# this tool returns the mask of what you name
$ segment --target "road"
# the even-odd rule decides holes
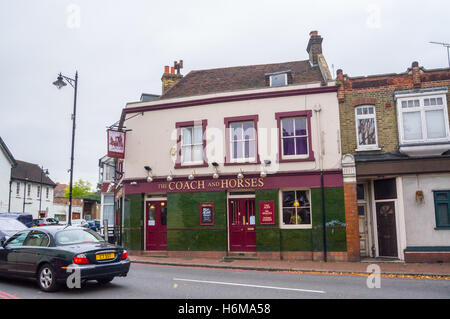
[[[124,278],[115,278],[113,282],[102,287],[95,282],[89,282],[81,289],[62,289],[55,293],[42,293],[33,282],[14,279],[0,278],[0,300],[13,298],[28,299],[53,299],[76,298],[91,299],[100,298],[123,299],[128,298],[169,299],[212,298],[235,299],[264,299],[268,298],[279,299],[334,298],[428,298],[437,299],[450,298],[450,281],[445,280],[387,278],[381,278],[381,288],[368,289],[366,282],[368,277],[287,273],[277,272],[246,271],[150,265],[133,263],[128,276]]]

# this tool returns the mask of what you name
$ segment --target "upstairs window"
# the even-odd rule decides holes
[[[357,150],[377,150],[378,148],[377,132],[376,115],[376,111],[375,106],[359,106],[355,108],[356,140],[357,138]]]
[[[449,127],[446,95],[442,94],[426,95],[424,94],[419,96],[398,97],[397,102],[397,106],[400,140],[401,144],[416,143],[445,142],[449,140]]]
[[[291,157],[306,156],[308,153],[308,141],[307,118],[305,117],[295,117],[291,118],[285,118],[281,120],[282,140],[282,153],[285,158]]]
[[[271,87],[275,87],[286,86],[288,83],[287,79],[287,75],[286,73],[282,73],[282,74],[271,75],[270,78],[270,85]]]
[[[182,163],[184,164],[188,163],[189,164],[199,164],[203,163],[203,137],[202,126],[196,126],[194,127],[188,127],[182,128],[181,134],[182,136],[181,140],[182,142],[181,148],[182,156]]]

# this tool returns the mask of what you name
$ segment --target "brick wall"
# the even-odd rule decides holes
[[[342,70],[337,70],[337,80],[339,86],[338,95],[340,111],[342,149],[343,154],[354,154],[357,147],[355,120],[355,107],[361,105],[374,105],[376,109],[376,115],[378,138],[378,145],[382,149],[378,151],[363,152],[367,154],[397,153],[399,144],[396,109],[396,104],[393,97],[393,91],[446,86],[450,88],[450,69],[427,70],[415,63],[405,73],[363,77],[357,78],[351,78],[343,74]],[[447,96],[447,102],[450,103],[450,93]],[[450,115],[450,105],[448,105],[449,113]]]
[[[360,250],[359,227],[359,219],[357,206],[356,183],[344,183],[344,194],[345,206],[346,228],[347,255],[349,261],[359,261],[360,257]]]

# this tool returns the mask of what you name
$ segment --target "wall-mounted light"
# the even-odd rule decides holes
[[[172,172],[170,171],[169,170],[169,175],[167,177],[167,181],[170,182],[173,180]]]
[[[269,166],[271,163],[271,161],[269,160],[264,160],[264,168],[263,166],[260,174],[261,178],[265,178],[267,176],[267,172],[265,167]]]
[[[218,167],[220,165],[216,162],[212,162],[212,164],[214,168],[215,172],[213,173],[213,177],[214,179],[218,179],[219,178]]]
[[[265,178],[267,176],[267,172],[264,170],[262,170],[260,174],[261,179],[262,178]]]
[[[152,170],[150,166],[144,166],[144,168],[147,172],[147,182],[149,182],[149,183],[153,181],[153,177],[150,175]]]
[[[244,177],[243,171],[241,168],[240,171],[237,176],[238,179],[243,179]]]
[[[195,177],[195,170],[192,171],[192,172],[188,177],[189,180],[193,180]]]

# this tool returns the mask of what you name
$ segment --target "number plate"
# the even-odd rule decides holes
[[[115,258],[115,254],[113,253],[103,253],[101,254],[97,254],[96,256],[96,260],[104,260],[113,259]]]

